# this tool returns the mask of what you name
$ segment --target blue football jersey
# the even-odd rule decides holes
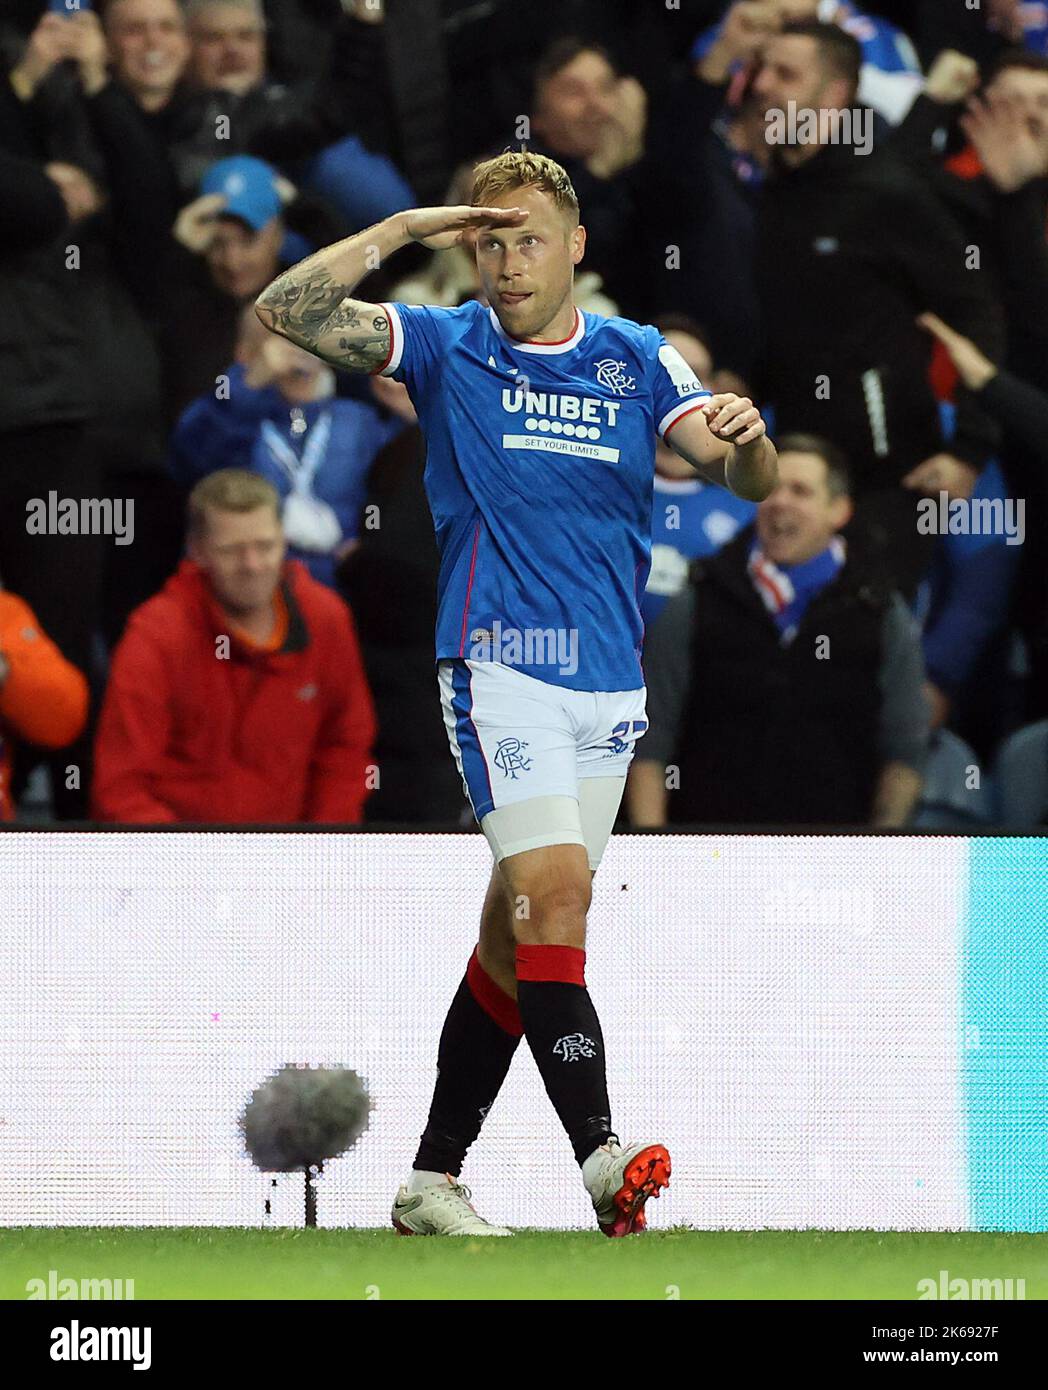
[[[454,309],[386,303],[391,325],[391,356],[381,371],[407,385],[427,441],[425,482],[440,552],[436,656],[500,661],[542,680],[578,691],[634,690],[642,686],[640,602],[649,572],[655,438],[711,396],[654,327],[577,311],[574,332],[561,343],[523,343],[506,334],[492,310],[473,300]]]

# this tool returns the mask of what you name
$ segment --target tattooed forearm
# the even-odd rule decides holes
[[[270,328],[311,349],[315,346],[317,338],[349,292],[349,287],[336,281],[322,266],[305,273],[298,267],[293,267],[270,285],[257,300],[257,311]]]
[[[347,300],[335,313],[315,352],[326,360],[349,369],[371,372],[388,359],[390,343],[389,319],[376,311],[374,306]],[[345,316],[341,326],[334,323],[341,316]],[[347,336],[347,329],[358,330],[351,336]]]
[[[356,329],[360,327],[361,313],[361,306],[351,300],[344,300],[334,311],[329,320],[329,326],[333,328],[340,328],[347,327]]]
[[[411,239],[405,232],[402,218],[394,217],[311,256],[282,274],[256,299],[256,313],[266,327],[336,366],[367,372],[373,371],[388,359],[390,346],[390,320],[377,306],[350,297],[358,284],[383,258]]]
[[[347,298],[348,287],[322,269],[315,269],[304,277],[293,269],[274,283],[258,300],[256,310],[266,326],[332,364],[351,370],[371,372],[389,356],[389,318],[374,306]]]

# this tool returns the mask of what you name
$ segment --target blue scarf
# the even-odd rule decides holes
[[[787,645],[794,639],[799,625],[811,600],[836,577],[845,560],[845,547],[841,537],[835,536],[826,549],[810,559],[793,566],[778,566],[766,558],[756,538],[751,544],[747,566],[751,579],[772,617],[780,634],[780,645]]]

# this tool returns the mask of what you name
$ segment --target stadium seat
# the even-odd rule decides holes
[[[1027,829],[1045,824],[1048,819],[1048,718],[1018,730],[1002,742],[996,754],[993,779],[995,791],[996,812],[995,821],[1004,828]]]
[[[979,766],[978,757],[970,745],[948,730],[939,730],[933,737],[921,799],[914,817],[913,826],[920,829],[959,830],[978,829],[992,822],[993,804],[984,770],[980,769],[979,787],[968,787],[969,768]]]

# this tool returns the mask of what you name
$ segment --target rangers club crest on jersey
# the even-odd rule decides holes
[[[618,395],[624,395],[635,389],[636,382],[634,377],[628,375],[625,362],[610,358],[606,358],[596,363],[595,372],[597,383]]]
[[[573,1062],[581,1057],[590,1058],[596,1056],[596,1048],[593,1040],[579,1032],[559,1038],[552,1049],[554,1054],[566,1062]]]

